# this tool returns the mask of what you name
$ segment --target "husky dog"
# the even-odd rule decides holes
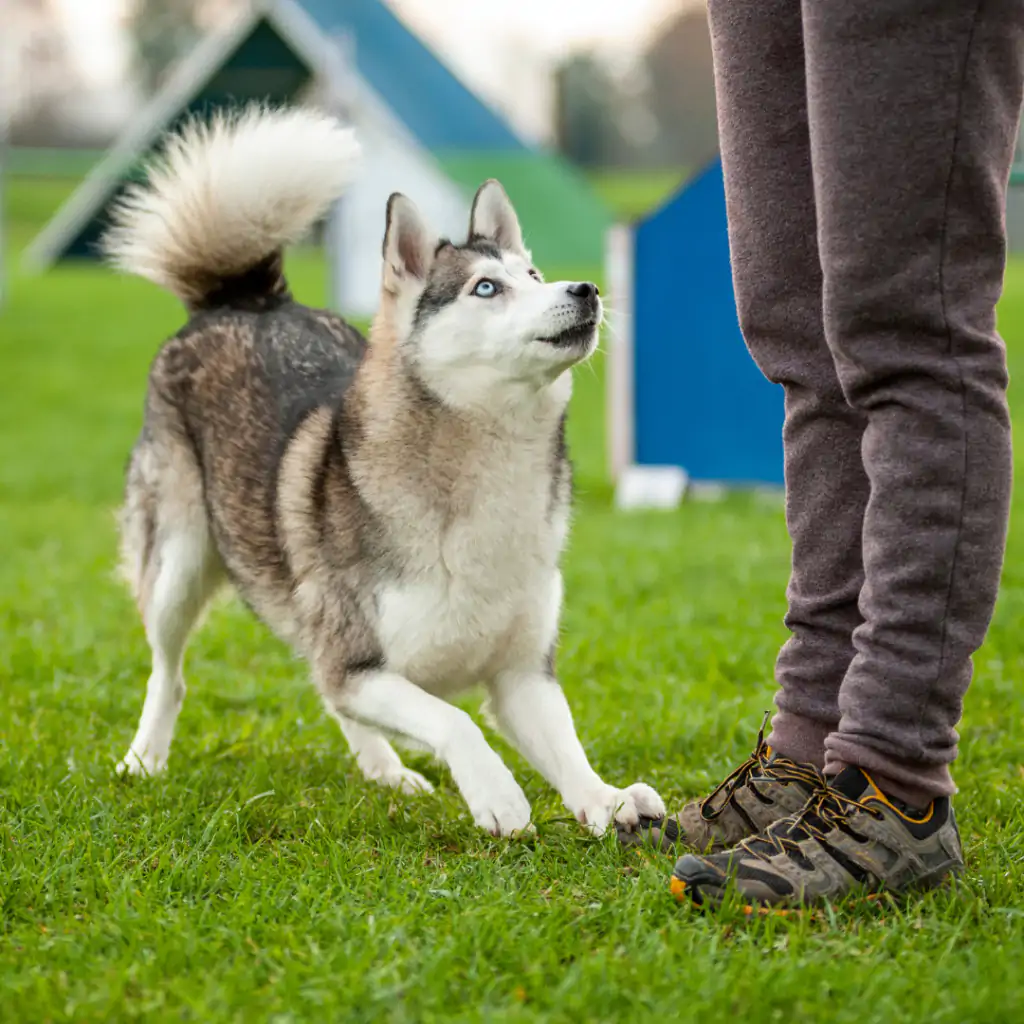
[[[187,306],[189,321],[159,352],[150,371],[143,429],[131,455],[121,522],[123,565],[143,619],[154,659],[138,730],[118,770],[145,775],[163,770],[185,691],[181,663],[188,633],[219,583],[228,579],[255,613],[306,658],[326,707],[337,720],[366,778],[407,792],[430,791],[428,780],[405,767],[386,736],[426,749],[446,763],[477,825],[499,836],[528,828],[532,809],[519,785],[472,719],[445,699],[475,684],[485,685],[493,720],[593,833],[665,813],[660,796],[641,782],[623,789],[605,783],[589,764],[553,669],[563,586],[558,564],[568,529],[571,483],[564,434],[572,367],[594,351],[603,306],[593,283],[544,281],[532,264],[514,210],[498,181],[486,181],[474,198],[467,242],[459,244],[434,236],[409,198],[395,193],[387,204],[380,306],[368,342],[340,317],[295,303],[283,274],[283,250],[320,219],[350,178],[359,149],[350,132],[318,112],[256,108],[190,125],[172,138],[144,184],[127,191],[103,244],[113,264],[168,288]]]

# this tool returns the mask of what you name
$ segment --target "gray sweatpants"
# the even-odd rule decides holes
[[[787,623],[792,635],[777,660],[778,693],[771,743],[781,753],[835,772],[852,763],[868,770],[894,795],[918,803],[955,791],[948,767],[957,754],[957,726],[972,672],[971,659],[990,624],[1001,571],[1011,487],[1011,456],[1005,351],[994,322],[1005,266],[1005,197],[1024,83],[1024,0],[709,0],[734,276],[741,326],[752,355],[768,378],[784,385],[787,521],[794,546]]]

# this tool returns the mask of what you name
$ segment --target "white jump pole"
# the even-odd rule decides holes
[[[614,225],[606,236],[606,279],[610,292],[612,312],[609,321],[606,373],[606,422],[609,471],[615,487],[615,505],[622,510],[650,508],[669,509],[677,507],[683,499],[688,485],[688,476],[682,468],[673,466],[646,466],[637,464],[635,389],[635,347],[636,341],[635,302],[636,247],[634,229],[627,225]]]
[[[343,116],[350,116],[354,94],[350,77],[355,66],[355,41],[350,33],[337,33],[330,38],[329,59],[327,69],[328,101],[333,111]],[[327,285],[328,307],[338,313],[342,312],[346,295],[344,276],[344,248],[346,244],[343,210],[344,196],[333,204],[326,218],[325,227],[324,248],[327,265]]]
[[[635,461],[634,406],[634,234],[629,225],[615,224],[606,233],[605,260],[605,276],[610,295],[611,312],[608,319],[606,377],[606,423],[608,468],[612,481],[617,483],[623,472]]]

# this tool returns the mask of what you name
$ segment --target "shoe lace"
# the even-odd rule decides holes
[[[785,758],[773,756],[764,736],[770,713],[766,711],[759,731],[755,748],[751,755],[719,784],[700,804],[700,813],[706,821],[714,820],[731,804],[737,791],[755,780],[793,781],[804,782],[815,790],[821,783],[821,778],[816,769]]]
[[[829,833],[836,828],[857,837],[849,822],[850,815],[857,811],[862,811],[875,818],[883,818],[881,812],[874,807],[862,801],[845,795],[819,780],[815,789],[802,810],[795,815],[774,822],[762,833],[739,843],[738,847],[759,859],[766,860],[779,853],[799,852],[799,844],[809,839],[824,841]]]

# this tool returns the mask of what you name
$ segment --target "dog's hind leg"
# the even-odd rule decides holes
[[[223,578],[223,568],[209,529],[198,467],[188,446],[171,436],[152,442],[143,441],[133,454],[122,521],[122,547],[125,571],[135,593],[152,653],[152,666],[140,721],[128,752],[118,766],[118,771],[136,775],[157,773],[165,768],[175,726],[185,693],[181,664],[188,636],[207,602]]]
[[[336,715],[342,731],[364,777],[381,785],[411,794],[432,792],[433,786],[420,774],[404,766],[399,756],[383,734],[372,728],[340,715]]]

